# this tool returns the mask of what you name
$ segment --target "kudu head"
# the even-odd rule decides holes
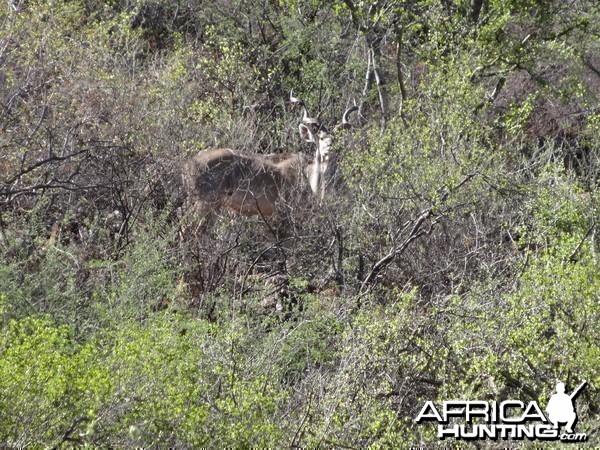
[[[325,190],[333,179],[337,168],[337,158],[333,148],[335,136],[339,131],[350,128],[349,115],[353,112],[359,110],[356,105],[346,109],[342,117],[342,122],[333,128],[333,132],[329,132],[329,130],[316,119],[309,117],[305,103],[298,98],[293,96],[293,90],[290,94],[290,101],[292,108],[301,107],[303,110],[303,115],[302,122],[299,126],[299,131],[303,140],[310,142],[316,145],[315,155],[312,162],[306,167],[306,174],[309,180],[311,189],[322,201],[325,194]]]

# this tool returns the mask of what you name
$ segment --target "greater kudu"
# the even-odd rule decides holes
[[[350,113],[358,109],[355,105],[344,112],[341,123],[331,133],[316,120],[308,117],[304,103],[290,94],[291,105],[303,107],[304,116],[299,128],[303,140],[317,144],[313,159],[301,153],[263,154],[252,154],[226,148],[208,149],[201,152],[184,164],[183,179],[187,210],[194,214],[202,217],[222,208],[229,208],[243,215],[253,215],[270,216],[281,212],[280,208],[288,202],[295,193],[306,191],[307,182],[313,192],[321,201],[336,169],[336,156],[332,146],[335,132],[341,128],[346,128],[350,126],[348,119]]]

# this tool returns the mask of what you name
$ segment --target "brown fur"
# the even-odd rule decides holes
[[[187,206],[203,215],[213,210],[225,207],[244,215],[260,215],[269,216],[277,213],[279,200],[285,200],[286,194],[302,181],[304,177],[303,173],[309,162],[304,154],[276,154],[270,155],[248,154],[224,148],[204,150],[185,164],[183,174],[184,189],[187,195]]]

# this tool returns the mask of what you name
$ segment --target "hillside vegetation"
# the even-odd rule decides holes
[[[589,383],[577,398],[577,432],[588,434],[588,445],[600,445],[600,227],[600,3],[593,0],[217,0],[175,0],[2,0],[0,10],[0,444],[17,447],[188,448],[394,448],[411,445],[438,445],[435,426],[414,421],[425,402],[457,399],[538,401],[545,407],[558,379],[571,391],[585,379]],[[286,216],[244,216],[221,210],[204,219],[189,211],[181,178],[182,165],[204,148],[228,147],[252,154],[315,152],[297,133],[302,113],[289,108],[291,90],[330,130],[354,102],[361,110],[351,116],[352,128],[335,133],[338,172],[323,201],[301,192],[286,204]],[[488,442],[490,446],[544,445],[544,442]]]

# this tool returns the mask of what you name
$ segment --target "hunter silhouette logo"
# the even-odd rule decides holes
[[[426,402],[415,420],[417,424],[427,421],[438,422],[437,435],[439,439],[454,438],[460,440],[510,439],[519,440],[559,440],[565,442],[582,442],[587,440],[587,434],[574,432],[574,426],[577,421],[577,414],[573,402],[586,384],[585,380],[570,394],[565,393],[565,384],[561,382],[556,383],[556,392],[549,399],[545,414],[536,401],[525,403],[519,400],[491,401],[472,401],[468,400],[452,401],[445,401],[438,407],[431,401]],[[565,424],[563,433],[560,432],[561,424]]]
[[[583,381],[569,396],[565,392],[565,384],[559,381],[556,385],[556,393],[551,396],[546,409],[548,413],[548,418],[552,423],[554,429],[559,429],[559,423],[566,423],[565,432],[571,434],[573,433],[573,427],[577,419],[577,415],[573,404],[573,400],[584,386],[587,381]]]

